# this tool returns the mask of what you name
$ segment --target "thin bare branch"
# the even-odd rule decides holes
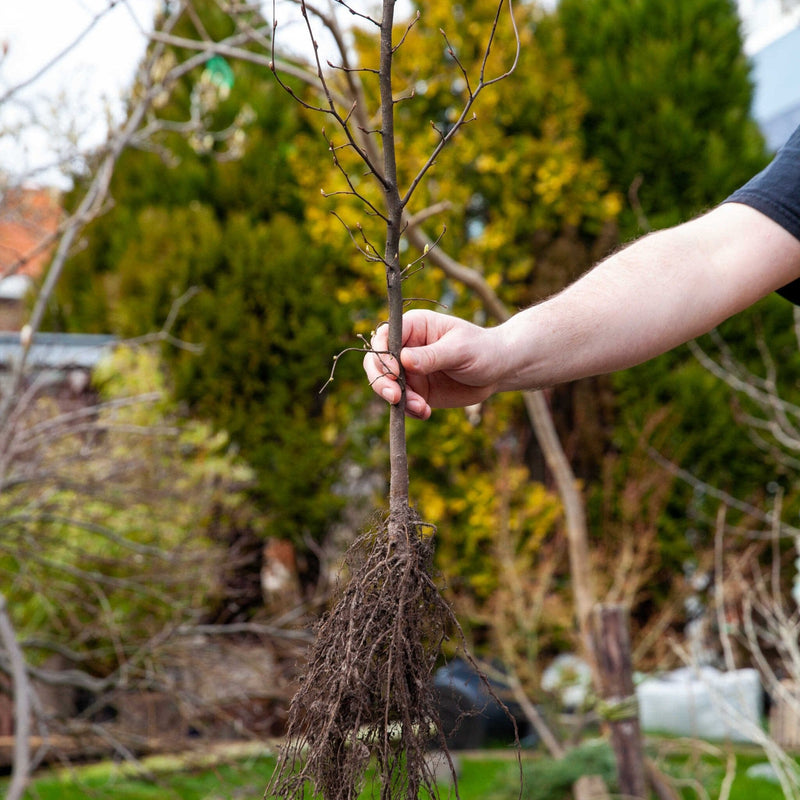
[[[342,355],[352,352],[357,352],[362,354],[366,352],[376,352],[365,342],[365,346],[361,347],[351,347],[345,348],[341,351],[333,356],[331,370],[329,376],[324,385],[320,388],[319,392],[321,395],[334,380],[336,367]]]
[[[442,150],[464,125],[476,119],[474,113],[470,116],[474,104],[484,89],[509,77],[516,68],[519,58],[521,44],[513,8],[512,0],[508,0],[508,11],[515,39],[515,54],[511,64],[504,72],[492,78],[487,79],[485,73],[505,0],[499,0],[489,40],[484,51],[479,83],[473,91],[470,87],[469,79],[466,71],[458,59],[453,48],[448,44],[448,49],[462,72],[467,83],[467,98],[458,117],[447,132],[437,131],[441,138],[427,160],[414,176],[401,200],[403,208],[406,208],[416,190],[424,177],[433,166]],[[448,40],[443,30],[442,35]]]
[[[795,430],[794,424],[788,421],[789,414],[800,420],[800,406],[788,402],[777,396],[774,363],[770,366],[771,360],[767,355],[766,360],[767,371],[771,376],[766,379],[759,377],[745,367],[733,357],[727,345],[717,331],[711,333],[721,354],[721,362],[717,362],[708,355],[696,341],[689,342],[689,346],[692,353],[705,368],[737,392],[746,396],[766,411],[771,410],[778,420],[784,422],[788,430]],[[763,355],[767,352],[762,344],[761,349]]]
[[[772,526],[775,520],[774,512],[766,512],[759,508],[740,500],[721,490],[699,479],[689,471],[680,467],[666,458],[653,448],[648,448],[648,455],[659,465],[703,494],[751,517],[765,524]],[[780,528],[782,533],[794,536],[800,534],[800,530],[780,520]]]
[[[470,101],[473,99],[473,93],[468,72],[461,61],[455,49],[451,43],[444,29],[439,29],[440,34],[444,40],[447,54],[451,57],[461,73],[465,83],[467,95]]]
[[[490,86],[507,78],[514,72],[518,63],[521,47],[521,43],[512,4],[512,0],[508,0],[509,16],[514,35],[515,43],[515,53],[511,65],[502,73],[492,78],[486,79],[486,70],[498,27],[503,4],[501,0],[497,8],[488,43],[485,49],[481,71],[480,81],[482,87]]]
[[[123,344],[133,347],[158,342],[164,342],[188,352],[199,354],[204,351],[204,345],[185,341],[174,336],[171,332],[174,327],[178,316],[186,305],[201,291],[199,287],[193,286],[188,289],[172,303],[166,319],[160,331],[147,335],[126,340]]]
[[[418,9],[416,13],[412,19],[407,25],[401,37],[399,42],[393,47],[393,51],[396,52],[403,45],[412,29],[419,21],[421,16]]]
[[[21,800],[30,779],[31,763],[29,738],[31,729],[30,689],[24,657],[17,641],[15,632],[7,610],[7,603],[4,595],[0,594],[0,644],[5,652],[9,664],[13,687],[15,732],[11,781],[6,792],[6,800]]]
[[[335,65],[329,60],[326,62],[331,69],[347,73],[362,73],[366,74],[379,75],[379,70],[373,68],[363,67],[349,67],[342,65]]]
[[[499,321],[503,321],[509,318],[509,312],[480,272],[458,262],[440,247],[433,247],[435,241],[430,239],[418,225],[411,226],[412,217],[405,217],[405,234],[410,242],[419,252],[427,252],[430,262],[440,268],[449,277],[461,283],[476,294],[490,315]]]
[[[351,240],[361,254],[368,262],[373,263],[379,262],[385,264],[384,258],[380,254],[378,250],[368,241],[362,227],[359,224],[356,226],[361,236],[362,242],[358,241],[353,230],[340,216],[338,212],[332,211],[331,214],[340,222],[347,232]]]
[[[349,191],[345,192],[338,191],[330,192],[321,191],[324,197],[331,197],[342,193],[351,195],[357,198],[368,209],[370,213],[386,222],[388,221],[385,212],[379,209],[362,193],[358,191],[354,184],[350,175],[341,163],[338,157],[338,150],[346,146],[342,145],[336,146],[332,139],[328,139],[323,129],[323,135],[326,139],[330,153],[331,153],[334,166],[340,173],[344,179],[348,187]]]
[[[326,105],[313,105],[302,99],[282,80],[275,66],[275,32],[273,28],[271,68],[280,86],[307,109],[332,116],[336,121],[350,144],[379,182],[383,183],[382,173],[367,151],[361,147],[348,121],[354,107],[358,104],[360,96],[356,95],[346,116],[339,112],[332,89],[323,69],[310,15],[316,16],[324,20],[326,25],[336,39],[343,65],[347,65],[347,51],[335,21],[320,12],[303,0],[298,0],[300,10],[304,20],[312,46],[318,90],[322,92]],[[355,74],[353,70],[348,68],[345,73],[350,80]],[[275,10],[275,0],[273,0],[273,18],[276,19]],[[276,20],[272,25],[277,26]]]
[[[244,61],[269,68],[272,61],[268,55],[244,47],[256,38],[269,42],[260,30],[249,28],[220,41],[205,39],[199,40],[172,34],[163,30],[150,33],[151,41],[167,46],[197,52],[203,56],[198,63],[203,63],[213,56],[217,55],[232,59]]]
[[[722,645],[726,668],[733,671],[736,667],[732,646],[724,614],[725,605],[724,578],[725,573],[723,556],[724,550],[725,519],[727,510],[725,505],[721,504],[718,510],[714,542],[715,568],[714,572],[715,586],[714,601],[718,628]]]
[[[352,15],[362,19],[376,27],[380,28],[380,22],[361,12],[356,11],[349,3],[344,0],[334,0],[335,3],[348,11]]]
[[[412,215],[408,215],[405,220],[405,227],[415,228],[422,225],[429,219],[451,209],[453,204],[449,201],[441,201],[425,208]]]

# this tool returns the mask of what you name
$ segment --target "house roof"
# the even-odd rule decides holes
[[[62,210],[56,193],[48,189],[16,187],[5,190],[0,197],[0,280],[14,274],[34,279],[40,276],[52,254],[55,243],[55,238],[62,216]]]
[[[109,353],[119,339],[111,335],[91,334],[36,333],[27,358],[27,366],[34,370],[50,370],[91,369],[95,367],[102,357]],[[0,371],[9,369],[21,358],[22,350],[19,333],[0,333]]]

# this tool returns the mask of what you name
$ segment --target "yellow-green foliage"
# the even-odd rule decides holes
[[[97,670],[112,668],[148,639],[175,623],[195,620],[214,598],[223,551],[211,536],[212,530],[248,513],[243,490],[253,478],[250,470],[232,455],[226,436],[202,422],[182,420],[167,392],[157,357],[148,350],[119,348],[97,371],[98,405],[78,412],[61,412],[51,398],[37,401],[17,430],[18,440],[30,444],[5,474],[9,486],[0,498],[0,523],[3,527],[0,573],[19,634],[57,642],[83,654]]]
[[[497,398],[483,406],[476,426],[460,408],[441,413],[433,435],[429,424],[411,426],[416,454],[411,488],[423,519],[436,525],[437,563],[457,615],[479,653],[502,659],[532,693],[537,689],[537,655],[545,645],[561,645],[572,636],[571,595],[562,582],[567,569],[562,522],[562,507],[558,496],[532,477],[522,458],[523,444],[514,433],[513,420],[518,398]],[[430,448],[424,455],[417,449],[424,434]]]
[[[594,260],[598,237],[612,224],[621,206],[620,194],[610,190],[602,165],[586,156],[579,128],[587,107],[557,34],[545,41],[536,36],[538,13],[530,3],[515,8],[521,41],[520,61],[513,75],[483,92],[474,107],[476,117],[459,131],[419,186],[408,209],[410,216],[432,207],[439,210],[423,224],[433,239],[447,227],[440,245],[449,255],[480,272],[512,311],[564,285]],[[543,547],[549,551],[561,510],[557,498],[531,479],[525,464],[525,440],[529,430],[518,400],[497,398],[485,405],[475,426],[461,411],[436,412],[435,425],[408,427],[412,498],[424,519],[438,525],[437,558],[449,586],[466,601],[458,607],[474,619],[493,624],[490,617],[500,613],[500,594],[507,589],[509,569],[522,581],[521,592],[532,598]],[[418,4],[420,19],[406,34],[404,24],[397,25],[394,80],[397,161],[401,196],[460,112],[470,91],[476,87],[497,4],[478,1],[462,8],[426,0]],[[382,248],[381,222],[367,213],[360,199],[351,196],[339,170],[300,169],[309,162],[310,143],[296,140],[295,173],[310,199],[306,220],[320,241],[346,240],[343,220],[359,244]],[[405,295],[445,303],[446,309],[480,322],[488,321],[477,299],[429,265],[406,281]],[[379,189],[335,126],[325,125],[336,156],[357,192],[378,208],[383,208]],[[380,291],[385,281],[381,264],[367,261],[353,247],[352,266],[362,277],[336,290],[340,301]],[[377,68],[378,54],[372,29],[354,36],[369,112],[379,108],[377,77],[368,71]],[[508,69],[516,49],[512,29],[503,13],[485,75],[490,79]],[[496,445],[508,437],[518,440],[507,462]],[[411,265],[421,254],[408,249],[400,254]],[[501,536],[508,557],[497,559]],[[387,144],[384,137],[372,136],[377,147]],[[560,603],[556,617],[569,620]],[[320,202],[320,191],[333,196]],[[331,82],[346,78],[333,73]]]
[[[427,430],[428,453],[418,457],[412,485],[413,493],[423,519],[437,526],[437,558],[448,584],[456,591],[465,591],[479,602],[486,601],[504,583],[508,557],[522,572],[532,567],[540,556],[543,543],[554,535],[561,516],[561,504],[557,496],[540,483],[531,480],[528,468],[521,462],[519,448],[513,441],[507,421],[508,402],[499,400],[484,407],[479,429],[474,426],[463,411],[456,409],[445,412],[437,419],[435,436]],[[509,549],[501,560],[497,558],[501,541]]]
[[[621,196],[611,190],[600,162],[586,157],[580,127],[587,104],[575,81],[560,41],[554,34],[543,42],[536,36],[537,12],[532,4],[515,8],[521,40],[520,61],[513,75],[483,91],[474,107],[475,119],[467,123],[438,157],[407,208],[411,215],[436,206],[440,211],[424,224],[434,238],[447,227],[441,246],[458,260],[480,270],[505,301],[515,307],[567,283],[570,276],[587,268],[592,255],[569,253],[554,257],[546,248],[563,237],[590,247],[593,239],[620,212]],[[395,52],[396,144],[400,191],[403,195],[441,138],[457,118],[468,95],[465,71],[473,91],[478,84],[481,62],[497,3],[476,2],[460,11],[447,2],[419,2],[420,18]],[[381,221],[367,213],[360,199],[346,196],[348,189],[338,169],[303,169],[318,151],[315,144],[298,139],[292,157],[299,183],[308,194],[307,219],[319,241],[346,241],[343,220],[361,243],[362,232],[379,253],[382,246]],[[378,208],[383,207],[380,191],[340,132],[326,124],[337,158],[357,191]],[[367,263],[353,247],[353,265],[364,277],[338,290],[342,299],[382,290],[383,274],[380,263]],[[496,77],[512,64],[515,46],[508,18],[503,14],[485,77]],[[407,296],[441,298],[440,276],[426,269],[408,282]],[[368,70],[378,67],[377,45],[371,30],[356,35],[357,60]],[[379,107],[377,77],[363,71],[366,102],[371,112]],[[406,26],[398,24],[394,41],[400,42]],[[447,54],[448,42],[461,64]],[[407,252],[409,263],[421,254]],[[320,200],[320,192],[333,195],[326,201]]]

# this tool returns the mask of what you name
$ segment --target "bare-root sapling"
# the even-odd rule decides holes
[[[379,67],[361,70],[352,64],[336,19],[299,0],[298,4],[313,44],[315,82],[321,98],[316,104],[301,100],[307,107],[332,117],[345,139],[344,147],[356,154],[380,189],[380,203],[367,199],[338,159],[337,149],[329,140],[330,152],[348,188],[339,193],[360,199],[369,215],[384,222],[385,242],[382,255],[368,243],[359,248],[370,262],[382,263],[385,270],[389,314],[387,369],[396,369],[402,399],[389,410],[390,485],[388,514],[355,541],[348,554],[349,578],[331,610],[320,623],[304,680],[290,707],[286,744],[265,796],[301,800],[310,786],[314,796],[330,800],[356,800],[370,765],[377,772],[373,793],[382,798],[414,800],[421,796],[438,797],[435,779],[426,755],[431,739],[444,748],[445,740],[437,714],[432,678],[442,641],[450,632],[461,633],[455,618],[432,577],[435,530],[420,519],[410,505],[405,426],[405,384],[399,356],[402,345],[403,283],[409,272],[400,263],[401,239],[411,197],[441,150],[474,115],[473,106],[481,90],[510,74],[512,68],[495,77],[487,78],[487,65],[497,29],[505,10],[516,35],[509,2],[499,0],[476,82],[471,82],[443,31],[446,52],[464,75],[467,89],[462,111],[447,131],[436,130],[439,138],[430,155],[403,192],[399,187],[394,119],[393,58],[417,21],[412,21],[394,43],[394,0],[384,0],[379,21],[338,0],[363,24],[379,31]],[[320,59],[312,19],[325,27],[339,45],[339,73],[344,77],[344,88],[334,87]],[[364,75],[377,76],[379,108],[370,115],[362,82]],[[280,84],[297,97],[281,78],[273,51],[273,68]],[[354,242],[361,237],[350,230]]]

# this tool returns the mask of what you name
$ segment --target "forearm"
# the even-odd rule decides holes
[[[757,211],[730,203],[682,226],[648,235],[607,259],[558,295],[520,313],[496,329],[503,370],[497,384],[500,390],[540,387],[625,368],[647,360],[705,332],[796,276],[800,268],[800,243]]]

